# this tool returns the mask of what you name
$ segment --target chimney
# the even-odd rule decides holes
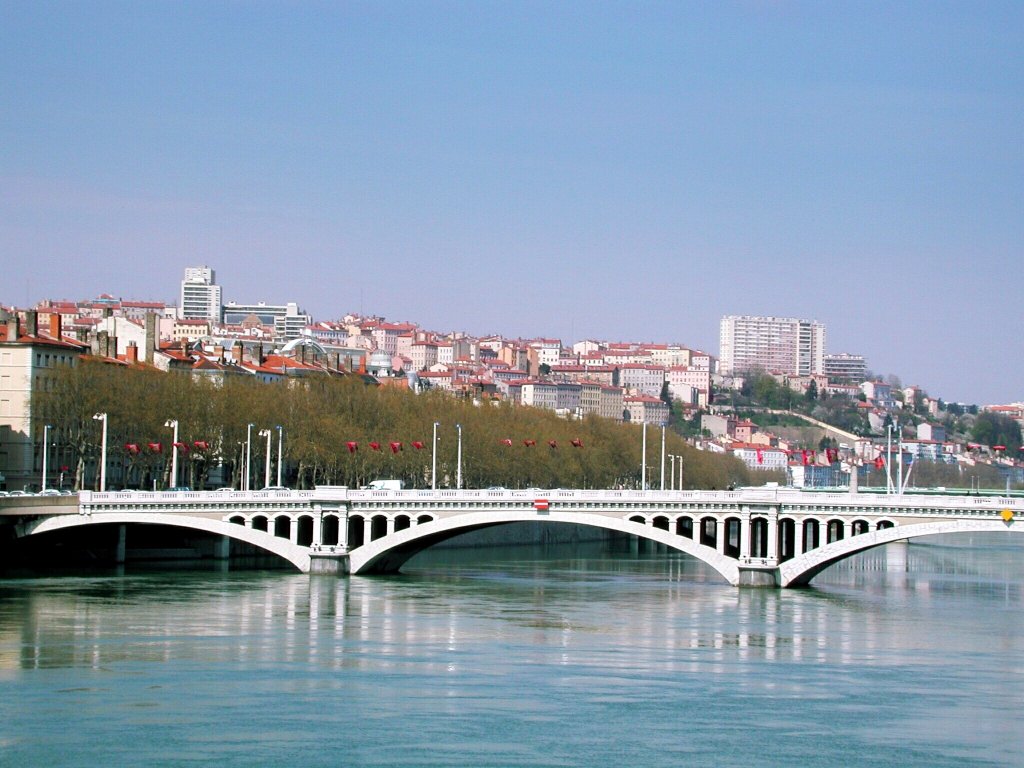
[[[241,364],[243,357],[243,345],[236,340],[231,347],[230,354],[231,360],[236,364]]]
[[[34,337],[38,335],[38,316],[36,310],[27,310],[25,314],[26,320],[26,329],[25,331],[27,336]]]
[[[224,361],[224,347],[221,345],[214,345],[212,349],[212,353],[222,364]]]
[[[50,337],[56,340],[62,340],[62,316],[58,313],[51,313],[49,316],[49,333]]]
[[[138,347],[134,342],[130,342],[126,349],[126,362],[131,365],[134,365],[138,363]]]
[[[17,341],[19,334],[19,321],[17,312],[14,312],[7,320],[6,327],[7,325],[7,333],[6,337],[8,341]]]
[[[146,314],[145,319],[145,337],[143,353],[143,361],[150,364],[154,363],[155,357],[154,353],[157,347],[157,315],[151,312]]]

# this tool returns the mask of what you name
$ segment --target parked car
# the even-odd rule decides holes
[[[185,486],[174,486],[167,489],[170,492],[188,492],[192,490],[191,487]]]
[[[61,494],[60,489],[51,488],[47,488],[41,491],[40,491],[38,495],[43,496],[60,496]]]
[[[278,486],[266,486],[261,489],[263,491],[289,491],[290,489],[284,486]]]

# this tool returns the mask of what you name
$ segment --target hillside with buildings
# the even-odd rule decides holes
[[[125,301],[106,294],[91,300],[43,300],[31,309],[5,308],[0,343],[0,468],[8,488],[31,483],[41,470],[44,425],[32,401],[56,369],[85,359],[123,367],[144,367],[223,387],[236,379],[269,384],[315,377],[350,376],[377,387],[539,409],[571,422],[590,418],[667,428],[688,438],[695,449],[739,458],[757,478],[816,486],[847,485],[854,470],[870,485],[880,471],[890,477],[898,466],[916,466],[910,478],[941,477],[948,485],[996,482],[1016,485],[1024,481],[1018,453],[1024,405],[977,406],[945,403],[919,387],[871,376],[863,355],[827,352],[825,326],[809,319],[728,315],[721,320],[719,356],[681,343],[589,339],[570,343],[554,338],[518,338],[426,329],[415,323],[352,313],[333,320],[313,318],[295,303],[222,302],[222,290],[211,267],[186,268],[177,306],[155,301]]]

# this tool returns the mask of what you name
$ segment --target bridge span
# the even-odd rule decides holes
[[[120,527],[119,556],[123,559],[127,528],[137,525],[161,525],[191,529],[220,537],[215,556],[228,558],[232,542],[241,542],[284,559],[303,572],[349,574],[396,572],[414,554],[461,533],[515,522],[556,523],[596,527],[652,541],[702,560],[734,586],[803,586],[825,568],[856,553],[891,542],[938,534],[990,531],[1023,532],[1024,499],[1007,497],[808,492],[783,488],[751,488],[732,491],[507,490],[441,490],[373,491],[321,486],[309,491],[83,492],[76,498],[21,497],[0,499],[0,525],[9,525],[16,539],[106,523]]]

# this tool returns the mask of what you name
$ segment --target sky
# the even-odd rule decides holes
[[[1016,2],[533,2],[57,2],[0,0],[0,303],[28,306],[44,298],[115,297],[176,302],[185,266],[214,267],[225,301],[296,302],[319,320],[361,311],[434,329],[509,336],[676,342],[717,354],[719,320],[729,313],[819,319],[827,328],[827,352],[864,354],[869,368],[948,400],[986,404],[1024,400],[1024,345],[1017,301],[1024,274],[1024,3]]]

